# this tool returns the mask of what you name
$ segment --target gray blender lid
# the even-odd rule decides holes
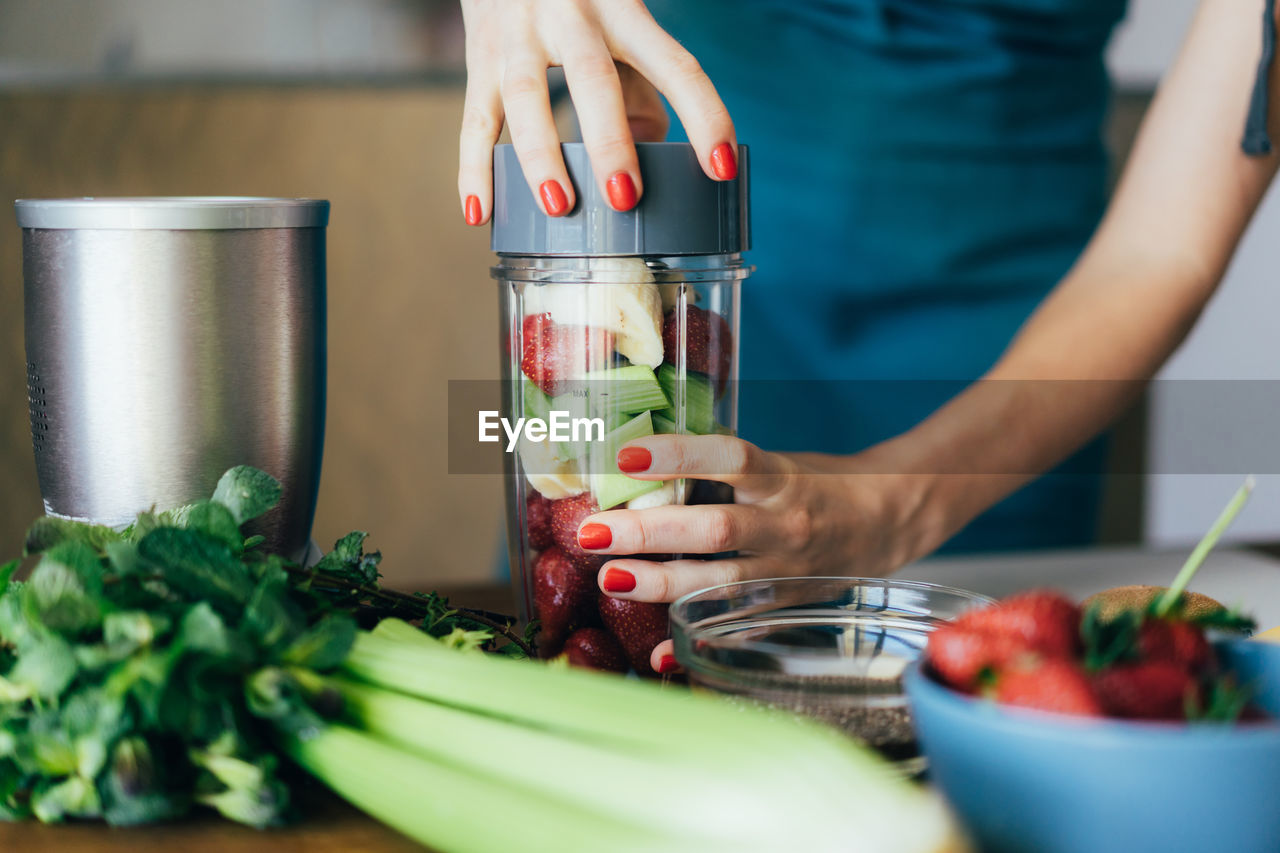
[[[324,200],[245,197],[172,197],[102,198],[87,197],[62,199],[23,199],[15,202],[18,223],[21,228],[47,229],[162,230],[213,230],[324,227],[328,224],[329,202]]]
[[[692,146],[686,143],[637,143],[643,194],[633,211],[615,212],[599,188],[583,143],[565,143],[560,147],[577,197],[575,209],[560,218],[545,215],[529,188],[512,145],[505,144],[494,147],[494,201],[491,238],[492,251],[502,254],[533,255],[692,255],[736,253],[750,248],[749,207],[749,159],[747,146],[739,146],[739,176],[731,181],[713,181],[703,172]]]

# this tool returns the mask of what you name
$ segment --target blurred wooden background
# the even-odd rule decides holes
[[[92,195],[251,195],[324,197],[334,202],[328,237],[329,369],[326,451],[315,538],[324,549],[352,528],[372,532],[371,546],[384,550],[384,573],[393,584],[421,589],[490,578],[503,543],[501,479],[495,476],[452,476],[447,473],[447,380],[496,378],[498,370],[496,299],[486,230],[463,225],[456,196],[456,134],[462,106],[461,84],[397,87],[257,85],[146,86],[0,91],[0,335],[0,558],[17,552],[25,525],[41,511],[28,430],[22,331],[20,234],[8,203],[14,198]],[[1138,539],[1142,508],[1142,477],[1128,474],[1111,477],[1103,511],[1102,539],[1112,542]],[[1141,471],[1146,416],[1139,406],[1124,419],[1117,434],[1115,471]],[[1117,97],[1109,131],[1111,146],[1121,162],[1148,98]],[[560,110],[561,138],[575,137],[570,111]]]
[[[97,195],[245,195],[325,197],[334,203],[328,237],[329,367],[326,450],[315,537],[323,548],[352,528],[371,531],[370,545],[384,550],[384,572],[391,583],[422,588],[489,577],[503,543],[501,478],[447,474],[446,435],[447,380],[497,377],[496,288],[489,276],[488,231],[464,226],[456,196],[456,138],[462,103],[462,86],[428,88],[217,86],[0,92],[0,331],[0,558],[17,553],[25,525],[41,512],[28,431],[23,347],[20,234],[9,205],[13,198]]]

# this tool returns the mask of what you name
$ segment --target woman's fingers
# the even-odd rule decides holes
[[[725,504],[690,506],[675,505],[641,510],[611,510],[588,517],[579,529],[578,542],[583,549],[601,554],[689,553],[712,554],[737,550],[764,550],[776,544],[771,525],[772,516],[764,509],[750,505]]]
[[[792,471],[791,463],[783,456],[764,451],[750,443],[732,436],[710,435],[705,436],[655,435],[632,441],[618,451],[617,460],[619,469],[636,479],[661,480],[688,478],[716,481],[731,485],[745,497],[753,500],[770,496],[781,490]]]
[[[493,149],[503,126],[501,93],[495,82],[484,77],[469,76],[460,133],[460,148],[458,186],[464,219],[468,225],[477,226],[488,221],[492,208]]]
[[[533,53],[525,53],[508,59],[501,85],[502,98],[512,142],[531,191],[549,217],[567,214],[577,201],[561,155],[560,143],[551,108],[546,74],[548,65],[545,58]]]
[[[614,55],[634,68],[664,94],[681,121],[707,175],[718,180],[730,180],[738,175],[738,156],[735,130],[728,112],[711,81],[695,58],[658,24],[641,4],[628,5],[622,14],[621,28],[627,33],[626,39],[612,46]]]
[[[459,141],[460,148],[458,186],[464,219],[469,225],[478,226],[488,221],[492,208],[492,176],[493,146],[497,142],[503,126],[503,112],[500,88],[501,52],[498,30],[485,24],[493,12],[491,4],[476,0],[462,3],[466,35],[467,84]]]
[[[665,675],[679,671],[680,667],[676,661],[674,650],[674,644],[672,640],[664,640],[655,647],[650,658],[650,665],[655,671]]]
[[[783,573],[777,561],[762,557],[709,560],[675,560],[664,562],[656,562],[632,558],[625,558],[609,561],[599,571],[597,580],[601,590],[616,598],[649,602],[671,602],[683,595],[713,586],[755,578],[776,577]]]
[[[639,0],[575,0],[558,3],[469,1],[462,4],[467,34],[468,89],[460,140],[459,192],[465,221],[477,226],[492,216],[492,149],[505,123],[531,191],[548,216],[566,215],[576,206],[576,194],[565,167],[549,98],[546,73],[550,65],[562,65],[575,103],[584,141],[602,192],[616,211],[632,210],[644,192],[633,140],[657,141],[665,138],[669,120],[658,90],[662,90],[683,122],[705,172],[716,180],[737,177],[737,147],[733,125],[717,92],[694,58],[657,24]]]
[[[636,153],[628,121],[628,115],[617,67],[595,24],[583,18],[569,17],[562,23],[564,36],[561,57],[567,84],[574,103],[583,140],[601,191],[615,210],[628,211],[636,205],[642,190]]]

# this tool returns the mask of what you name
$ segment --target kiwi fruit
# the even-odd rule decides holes
[[[1101,606],[1100,614],[1103,620],[1109,620],[1126,611],[1145,609],[1157,597],[1166,591],[1167,587],[1148,585],[1128,585],[1103,590],[1085,599],[1081,606],[1086,609],[1097,603]],[[1221,603],[1203,594],[1186,590],[1184,594],[1184,614],[1188,617],[1192,618],[1227,609]]]

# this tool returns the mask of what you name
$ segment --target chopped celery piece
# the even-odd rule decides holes
[[[560,411],[567,412],[571,418],[598,417],[604,421],[606,434],[630,420],[630,413],[614,408],[610,408],[605,404],[594,399],[585,397],[580,392],[569,392],[549,399],[549,411]]]
[[[678,433],[678,428],[674,421],[662,414],[656,413],[650,413],[655,434],[674,434]]]
[[[571,419],[586,418],[600,418],[603,422],[603,434],[607,435],[621,426],[631,419],[629,415],[615,409],[609,410],[581,391],[570,391],[549,399],[549,411],[566,412]],[[565,461],[585,458],[588,454],[591,441],[598,433],[593,428],[585,439],[556,443],[556,458]]]
[[[651,413],[651,415],[655,434],[677,434],[679,431],[676,423],[665,415],[657,412]],[[735,435],[734,430],[716,421],[713,426],[711,432],[720,435]]]
[[[714,431],[715,424],[714,411],[714,389],[709,379],[703,375],[692,371],[686,371],[686,379],[682,382],[679,377],[677,369],[672,365],[665,363],[659,367],[656,375],[659,383],[672,402],[671,407],[656,412],[678,425],[682,423],[679,414],[684,413],[684,431],[696,434],[708,434]]]
[[[653,370],[644,366],[631,365],[588,373],[570,389],[548,400],[548,410],[567,412],[570,418],[598,418],[603,420],[605,434],[614,432],[633,419],[632,415],[657,408],[665,408],[671,405]],[[557,447],[557,458],[563,460],[584,458],[592,451],[587,441],[561,442]]]
[[[617,454],[623,445],[634,439],[654,434],[650,412],[646,411],[606,435],[604,441],[594,452],[594,468],[591,479],[592,491],[601,510],[611,508],[639,496],[661,488],[663,482],[638,480],[620,472],[617,466]]]
[[[586,389],[598,411],[613,411],[632,414],[650,410],[667,408],[672,404],[651,368],[641,365],[632,365],[587,373],[583,378],[587,382]]]
[[[618,506],[636,498],[662,488],[662,481],[644,481],[633,479],[622,473],[598,474],[590,480],[599,508],[603,510]]]

